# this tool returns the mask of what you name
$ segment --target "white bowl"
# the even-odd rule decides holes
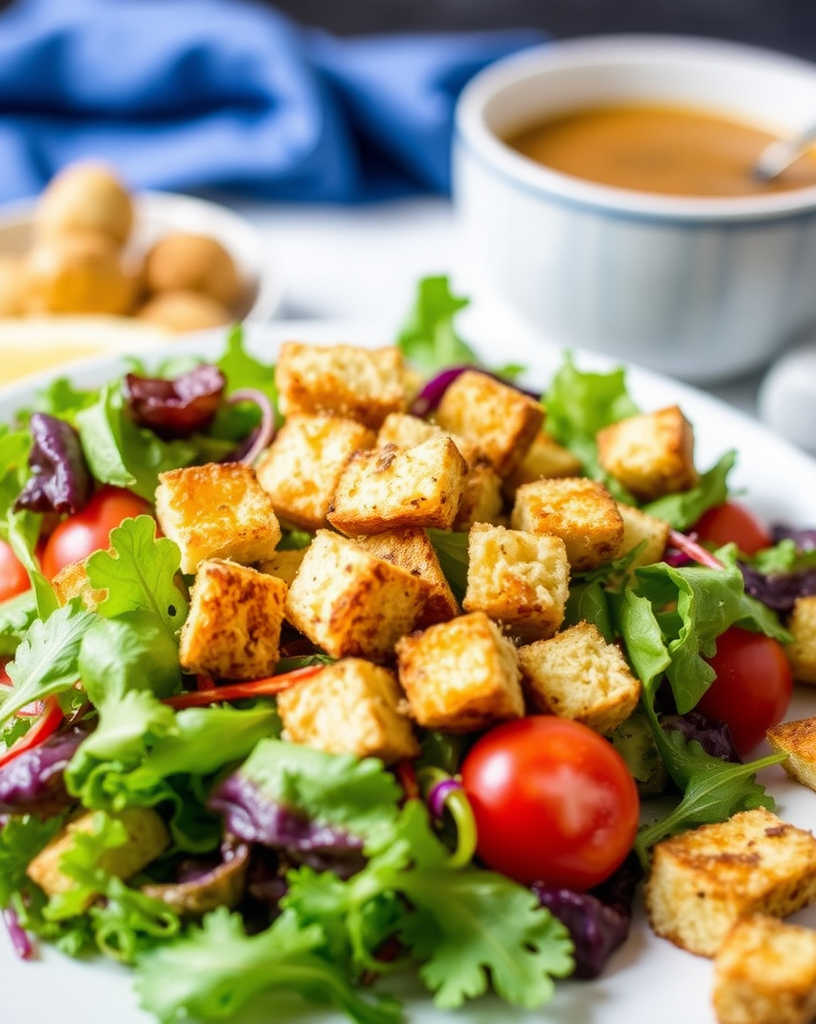
[[[240,314],[242,318],[261,322],[271,319],[278,309],[282,299],[282,282],[278,270],[270,259],[268,243],[263,233],[245,218],[222,205],[188,196],[169,193],[145,191],[134,195],[135,221],[127,249],[143,253],[157,240],[170,232],[180,231],[210,235],[222,243],[232,257],[245,284],[245,302]],[[0,253],[22,254],[28,250],[32,240],[35,199],[8,204],[0,209]]]
[[[548,169],[513,150],[502,138],[548,117],[577,108],[639,102],[701,108],[775,132],[794,133],[816,121],[816,64],[744,45],[677,37],[610,36],[548,44],[497,62],[471,80],[458,102],[453,158],[453,195],[461,224],[463,248],[484,286],[492,288],[547,340],[564,346],[597,349],[688,380],[705,382],[731,377],[761,366],[816,323],[816,186],[758,196],[700,199],[657,195],[600,185]]]

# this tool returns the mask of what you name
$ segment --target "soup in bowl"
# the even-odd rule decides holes
[[[775,137],[793,135],[816,121],[816,64],[735,43],[672,37],[614,36],[548,44],[500,61],[473,79],[459,100],[454,148],[454,195],[464,246],[482,287],[493,289],[549,342],[604,351],[695,382],[729,378],[765,365],[779,350],[816,325],[816,154],[810,150],[777,180],[764,184],[752,171],[763,147]]]

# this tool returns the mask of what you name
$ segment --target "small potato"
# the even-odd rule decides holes
[[[232,310],[240,303],[243,289],[236,266],[231,256],[217,240],[205,235],[177,232],[165,236],[157,242],[148,253],[146,259],[146,281],[148,289],[153,293],[189,291],[202,293],[211,297]]]
[[[181,332],[206,329],[227,324],[234,318],[226,306],[209,296],[195,291],[168,291],[156,295],[141,307],[136,314],[137,318],[151,322],[175,332]]]
[[[75,231],[43,241],[31,251],[26,262],[27,288],[24,312],[36,314],[87,313],[122,315],[131,312],[134,305],[138,284],[138,275],[123,262],[118,248],[111,236],[99,231]]]
[[[53,178],[40,197],[35,216],[35,231],[37,238],[43,240],[78,231],[102,232],[110,236],[118,247],[124,245],[130,234],[134,217],[132,201],[130,195],[113,170],[102,164],[90,162],[78,162],[66,167]]]
[[[0,254],[0,317],[12,317],[20,315],[24,312],[26,285],[27,279],[24,259],[19,256],[8,254]]]

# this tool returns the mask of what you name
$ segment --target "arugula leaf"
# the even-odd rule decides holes
[[[736,461],[737,456],[734,450],[725,453],[711,469],[701,475],[697,485],[685,491],[667,495],[644,505],[643,510],[649,514],[669,522],[675,530],[683,531],[695,524],[708,509],[724,503],[730,494],[727,485],[727,478]]]
[[[651,847],[665,838],[702,825],[726,820],[739,811],[761,807],[774,808],[774,800],[756,780],[757,771],[786,760],[786,753],[777,753],[753,762],[737,764],[727,762],[706,753],[697,741],[686,742],[678,730],[662,730],[652,707],[647,702],[646,709],[653,726],[653,734],[662,758],[670,775],[683,791],[683,797],[669,814],[639,830],[635,847],[642,864],[647,864]]]
[[[6,670],[14,685],[6,695],[0,710],[0,724],[31,702],[69,689],[79,681],[78,657],[83,635],[93,619],[93,614],[80,608],[75,600],[51,614],[45,621],[35,620],[17,649],[14,660],[7,665]]]
[[[449,278],[445,276],[429,276],[419,281],[415,302],[398,335],[397,344],[406,358],[424,374],[429,376],[446,367],[463,364],[478,365],[479,361],[474,351],[456,332],[454,326],[454,315],[469,304],[469,299],[454,296],[450,291]]]
[[[282,914],[269,929],[253,936],[246,936],[241,917],[222,907],[204,917],[202,925],[190,928],[183,938],[155,949],[139,959],[136,987],[142,1007],[157,1016],[161,1024],[177,1024],[192,1017],[203,1022],[231,1019],[245,1002],[264,991],[293,992],[311,1002],[316,1000],[329,1002],[359,1024],[399,1024],[403,1016],[395,1001],[387,997],[368,999],[358,994],[335,966],[319,955],[325,942],[321,928],[315,924],[303,926],[290,912]]]
[[[126,520],[110,533],[110,550],[94,552],[86,561],[86,569],[90,583],[94,588],[107,591],[106,597],[98,606],[99,614],[110,618],[132,611],[144,611],[153,614],[164,626],[170,636],[175,637],[187,615],[188,602],[176,579],[180,565],[179,547],[168,538],[155,538],[156,522],[149,516],[139,516],[134,519]]]
[[[125,412],[125,404],[121,389],[121,383],[105,385],[94,404],[80,411],[76,416],[76,423],[85,456],[94,477],[100,482],[131,489],[140,496],[152,501],[160,472],[190,464],[196,458],[197,450],[194,444],[184,440],[163,441],[153,432],[136,424]]]

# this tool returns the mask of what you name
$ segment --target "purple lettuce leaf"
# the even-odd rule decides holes
[[[365,861],[362,853],[363,839],[335,826],[315,822],[306,816],[271,799],[245,774],[237,771],[223,781],[209,797],[208,808],[223,815],[225,830],[246,843],[256,843],[284,852],[292,864],[307,864],[318,871],[331,870],[343,877],[349,877],[364,867]]]
[[[44,818],[54,815],[75,801],[67,793],[64,781],[64,771],[80,744],[88,734],[84,729],[74,726],[66,730],[60,730],[38,746],[22,753],[0,768],[0,813],[19,815],[30,813]]]
[[[129,410],[136,423],[151,430],[163,439],[181,439],[206,430],[212,422],[219,407],[227,380],[218,368],[209,364],[202,364],[193,370],[174,379],[150,378],[128,373],[123,380],[123,393]]]
[[[590,892],[579,892],[538,882],[532,885],[532,890],[539,900],[569,931],[574,944],[575,968],[574,977],[587,980],[599,977],[611,956],[627,939],[631,924],[633,898],[641,873],[635,859],[629,858],[607,881]]]
[[[32,473],[14,504],[14,511],[26,510],[43,513],[50,512],[74,514],[84,509],[93,493],[93,480],[86,462],[77,431],[67,422],[45,413],[33,413],[29,419],[32,442],[28,463]]]
[[[728,725],[723,722],[713,720],[699,711],[693,710],[682,715],[678,714],[661,715],[660,721],[663,728],[679,731],[686,741],[696,740],[709,755],[734,763],[742,763],[742,759],[736,750]]]

